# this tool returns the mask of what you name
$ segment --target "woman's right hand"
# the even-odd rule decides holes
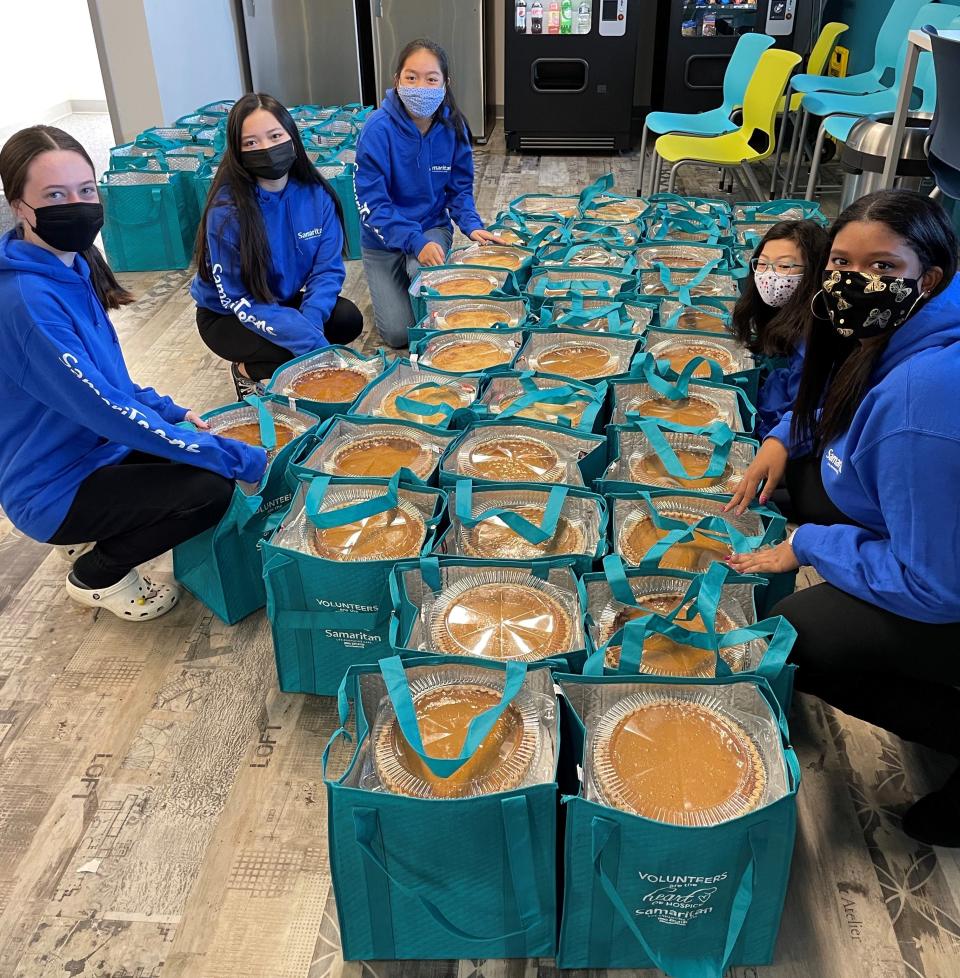
[[[733,495],[731,500],[724,508],[724,513],[735,509],[738,516],[744,513],[755,496],[759,485],[763,482],[763,490],[760,499],[761,504],[765,504],[783,478],[788,460],[788,451],[785,445],[776,438],[766,438]]]
[[[428,242],[419,253],[417,257],[420,264],[426,266],[432,266],[443,265],[445,258],[445,254],[441,246],[435,242]]]

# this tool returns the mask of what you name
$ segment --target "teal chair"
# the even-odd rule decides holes
[[[791,94],[800,93],[805,95],[826,92],[850,95],[865,95],[890,86],[882,80],[891,72],[898,73],[903,65],[903,47],[908,31],[926,22],[918,19],[918,12],[926,6],[931,6],[927,0],[894,0],[878,33],[875,43],[873,66],[867,71],[844,77],[803,74],[794,75],[787,93],[787,100],[790,105]],[[797,181],[801,162],[801,149],[805,144],[810,117],[801,106],[799,119],[794,118],[793,137],[790,149],[789,177],[784,189],[785,195],[790,197]]]
[[[719,107],[699,113],[655,112],[647,114],[642,133],[639,176],[639,195],[644,196],[644,170],[648,135],[651,131],[659,136],[670,133],[705,136],[716,136],[736,131],[740,126],[730,120],[733,113],[742,107],[746,89],[762,54],[774,44],[774,39],[766,34],[750,33],[741,36],[728,63],[723,80],[723,103]]]

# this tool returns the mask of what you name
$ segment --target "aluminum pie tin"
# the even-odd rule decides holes
[[[546,296],[565,296],[571,291],[570,283],[575,283],[574,288],[579,294],[587,296],[598,295],[614,296],[620,291],[623,281],[620,277],[610,274],[608,270],[584,266],[575,271],[566,268],[554,270],[549,268],[537,269],[533,273],[526,289],[531,294]]]
[[[287,397],[323,403],[352,403],[360,393],[381,371],[381,363],[374,361],[365,361],[335,350],[324,350],[297,364],[281,369],[271,385],[271,389]]]
[[[658,263],[672,269],[700,269],[718,258],[724,258],[723,248],[703,246],[699,247],[693,244],[663,242],[657,245],[636,249],[635,256],[638,266],[642,268],[652,268]]]
[[[421,295],[426,289],[441,295],[489,295],[499,290],[504,283],[509,272],[505,269],[501,272],[469,265],[465,265],[460,268],[447,268],[434,271],[425,269],[420,272],[419,281]]]
[[[516,789],[524,784],[544,747],[543,727],[535,696],[525,687],[519,691],[472,758],[446,779],[434,775],[406,741],[389,698],[385,697],[377,711],[371,741],[374,768],[382,788],[392,793],[424,799],[444,799],[472,797]],[[411,671],[407,680],[425,752],[431,757],[457,759],[463,748],[471,720],[500,702],[504,692],[504,675],[487,669],[469,669],[461,665]]]
[[[593,403],[588,399],[571,396],[569,404],[553,404],[546,402],[531,404],[519,411],[515,416],[550,423],[557,423],[560,417],[567,419],[574,427],[579,425],[587,408]],[[483,396],[483,401],[491,413],[497,415],[507,409],[518,399],[528,393],[516,377],[493,377],[490,382]],[[561,378],[535,377],[532,381],[539,390],[547,390],[567,386],[567,381]]]
[[[485,300],[481,299],[467,300],[440,301],[428,298],[426,302],[428,315],[430,320],[426,327],[432,330],[488,329],[502,322],[509,327],[517,327],[525,315],[523,303],[519,300],[509,301]]]
[[[355,520],[343,526],[319,529],[305,516],[301,523],[300,550],[326,560],[344,562],[394,561],[418,556],[423,548],[427,532],[426,523],[420,511],[406,499],[399,498],[396,507],[374,515]],[[331,492],[325,500],[321,512],[326,513],[379,497],[383,489],[375,487],[353,487]]]
[[[649,273],[643,276],[641,288],[643,293],[647,295],[668,296],[676,294],[679,289],[689,287],[691,296],[725,296],[730,294],[730,290],[738,288],[728,276],[709,274],[701,281],[693,285],[689,284],[700,273],[690,270],[671,270],[672,288],[668,288],[660,279],[659,275]]]
[[[720,366],[725,376],[752,369],[755,365],[749,353],[741,348],[730,338],[714,337],[706,333],[702,336],[679,335],[660,340],[651,334],[650,339],[655,341],[646,349],[656,360],[668,360],[672,369],[679,374],[689,361],[699,356],[715,362]],[[708,364],[699,364],[692,375],[696,379],[709,379],[710,373]]]
[[[475,332],[468,331],[461,333],[448,332],[428,339],[417,359],[419,364],[449,373],[476,373],[496,367],[504,367],[512,363],[518,349],[517,333],[504,335],[489,331],[480,335]]]
[[[521,248],[492,244],[472,246],[454,251],[450,257],[451,263],[502,268],[512,271],[517,271],[532,258],[532,253]]]
[[[420,479],[427,479],[434,470],[449,440],[432,438],[428,433],[403,424],[363,425],[344,424],[322,443],[305,463],[306,467],[337,476],[387,478],[402,468],[407,468]]]
[[[568,594],[560,588],[521,569],[491,568],[463,578],[445,587],[432,603],[427,616],[427,629],[431,648],[446,654],[475,656],[500,661],[538,661],[569,652],[579,645],[578,610]]]
[[[770,760],[744,719],[729,710],[712,690],[694,687],[667,689],[663,686],[626,695],[604,713],[589,731],[584,772],[599,800],[608,806],[663,823],[705,828],[738,818],[764,805],[770,797]]]
[[[533,195],[513,201],[510,205],[510,209],[517,213],[547,217],[554,216],[564,219],[577,217],[579,213],[579,196],[555,196],[545,195],[539,196]]]
[[[631,433],[640,435],[626,453],[626,468],[629,482],[659,488],[676,488],[706,493],[723,494],[731,493],[743,478],[747,468],[752,460],[748,444],[734,441],[722,473],[718,477],[707,478],[692,476],[687,478],[675,477],[666,472],[662,462],[641,433]],[[694,465],[694,470],[705,471],[711,458],[712,447],[707,436],[670,432],[663,432],[664,436],[688,473]],[[621,438],[622,451],[627,438],[628,432],[624,432]]]

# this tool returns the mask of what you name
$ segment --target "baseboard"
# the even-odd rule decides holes
[[[499,103],[494,105],[494,110],[495,116],[498,120],[502,120],[504,116],[504,105]]]
[[[69,104],[73,113],[89,113],[108,114],[108,106],[105,99],[98,100],[71,100]]]

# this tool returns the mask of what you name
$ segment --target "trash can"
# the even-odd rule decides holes
[[[882,185],[882,174],[893,140],[893,113],[881,113],[863,117],[854,124],[843,147],[840,160],[845,173],[840,207],[841,211],[859,198],[880,189]],[[932,120],[932,114],[918,112],[907,115],[902,148],[896,170],[899,187],[906,189],[919,189],[923,179],[929,177],[930,173],[924,148]]]

